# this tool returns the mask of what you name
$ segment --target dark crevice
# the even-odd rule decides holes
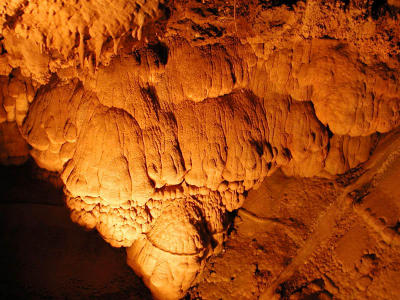
[[[11,15],[5,14],[5,17],[6,21],[4,24],[4,26],[9,28],[10,29],[14,29],[16,25],[17,22],[24,13],[24,7],[28,5],[29,1],[25,1],[25,2],[21,4],[19,8],[17,9],[13,15]]]
[[[387,0],[374,0],[371,7],[371,14],[372,18],[376,20],[377,19],[380,17],[385,15],[388,8]]]
[[[168,61],[169,50],[166,44],[159,42],[158,43],[149,45],[149,47],[157,56],[158,60],[161,65],[166,65]]]
[[[259,0],[259,4],[263,6],[263,8],[267,8],[265,9],[277,7],[284,5],[288,7],[289,9],[293,9],[293,7],[301,0]]]

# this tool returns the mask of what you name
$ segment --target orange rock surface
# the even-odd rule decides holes
[[[209,257],[222,251],[233,211],[249,219],[243,231],[262,235],[263,247],[271,248],[277,257],[262,254],[256,265],[257,288],[250,294],[235,294],[237,289],[231,289],[232,295],[207,293],[202,282],[197,289],[201,297],[248,298],[259,296],[269,299],[276,297],[302,299],[303,295],[316,294],[339,298],[365,297],[371,299],[393,299],[392,272],[398,272],[398,195],[384,190],[395,188],[398,129],[400,123],[400,14],[398,1],[232,1],[115,1],[95,0],[39,1],[4,0],[0,7],[0,163],[21,164],[31,155],[39,167],[60,175],[73,221],[89,229],[96,229],[113,247],[127,247],[127,262],[159,299],[179,299],[199,278]],[[371,269],[382,262],[392,265],[377,275]],[[237,286],[255,288],[255,281],[248,278]],[[289,198],[279,196],[288,192],[281,181],[294,188]],[[357,260],[365,261],[371,267],[363,271]],[[234,247],[241,247],[246,238],[232,241]],[[359,275],[355,291],[347,285]],[[376,244],[380,247],[374,254],[365,253]],[[389,211],[379,201],[388,201]],[[345,278],[342,272],[350,272],[352,277]],[[285,247],[292,252],[283,254]]]

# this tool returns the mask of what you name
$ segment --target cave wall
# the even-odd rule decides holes
[[[127,248],[128,263],[144,280],[157,298],[174,298],[183,296],[203,268],[206,258],[221,251],[229,223],[227,214],[242,206],[246,194],[279,169],[287,176],[335,178],[337,174],[344,174],[369,159],[381,136],[397,128],[400,124],[399,61],[399,4],[395,1],[256,1],[227,3],[220,1],[112,1],[6,1],[0,7],[0,104],[0,158],[2,164],[20,164],[31,156],[40,167],[60,175],[73,221],[89,229],[96,229],[111,246]]]

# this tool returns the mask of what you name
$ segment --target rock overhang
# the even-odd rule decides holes
[[[112,246],[133,247],[130,264],[141,274],[159,297],[168,284],[166,266],[157,277],[150,277],[154,269],[144,269],[139,263],[158,255],[143,256],[147,252],[168,253],[163,259],[172,263],[190,265],[188,261],[177,259],[178,254],[202,261],[222,243],[227,226],[226,213],[241,207],[245,193],[279,168],[291,176],[331,176],[345,172],[368,158],[377,141],[377,135],[398,127],[400,122],[399,79],[398,47],[393,44],[398,38],[398,20],[389,17],[376,20],[357,18],[368,14],[368,4],[353,4],[354,17],[344,7],[299,1],[291,9],[278,5],[266,8],[252,3],[260,14],[253,15],[239,5],[239,20],[218,21],[219,9],[205,10],[194,3],[187,4],[190,9],[171,2],[172,16],[159,16],[167,11],[158,1],[131,3],[120,0],[106,15],[98,14],[102,2],[80,2],[82,20],[74,16],[67,27],[58,27],[75,7],[69,1],[64,8],[57,2],[45,4],[55,13],[44,16],[37,2],[8,1],[4,7],[0,6],[3,38],[0,58],[2,74],[2,124],[8,124],[4,131],[4,161],[14,161],[15,155],[27,156],[28,143],[32,148],[29,153],[41,167],[61,174],[72,219],[85,227],[97,229]],[[189,277],[178,276],[169,296],[176,297],[189,287],[202,266],[199,262]],[[380,38],[379,45],[368,48],[375,35],[386,37],[391,29],[391,39]],[[19,129],[25,140],[6,139]],[[333,25],[326,12],[341,19],[342,23]],[[249,29],[243,19],[246,15],[252,18],[253,28]],[[360,24],[364,27],[352,33],[342,26],[354,27]],[[173,232],[168,235],[159,220],[164,220]],[[123,9],[122,19],[112,14]],[[167,245],[177,246],[183,243],[179,249],[170,250]],[[235,6],[222,5],[228,12]],[[394,7],[385,7],[392,13],[397,13]],[[271,29],[271,33],[264,32],[263,26]],[[15,154],[13,148],[23,149]]]

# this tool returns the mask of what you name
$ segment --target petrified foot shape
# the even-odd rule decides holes
[[[156,298],[161,299],[176,299],[177,296],[182,297],[186,291],[193,283],[196,277],[201,271],[204,266],[205,258],[212,254],[216,243],[221,243],[220,236],[212,235],[209,231],[211,223],[206,223],[202,211],[197,205],[201,203],[196,204],[195,198],[191,198],[190,200],[186,199],[177,200],[173,202],[164,209],[151,230],[145,235],[136,240],[131,247],[127,249],[128,260],[128,264],[141,276]],[[219,240],[210,241],[213,237],[217,237]]]

